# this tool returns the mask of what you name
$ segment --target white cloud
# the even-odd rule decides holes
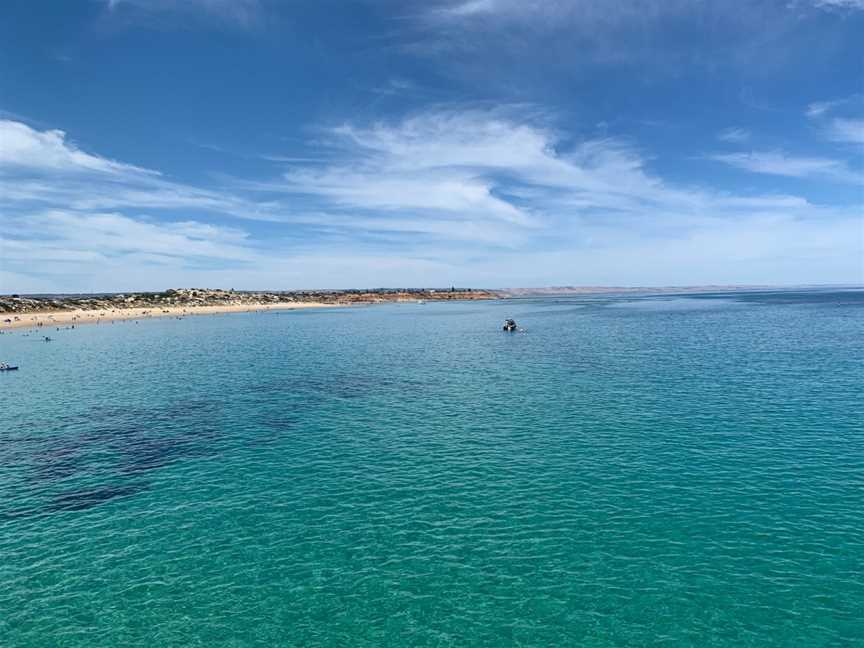
[[[469,271],[488,285],[556,282],[556,277],[578,271],[579,282],[633,283],[633,268],[638,266],[645,283],[666,282],[680,263],[702,264],[673,283],[709,282],[712,272],[740,282],[749,270],[753,280],[772,282],[772,264],[758,259],[760,248],[778,269],[785,255],[829,256],[839,236],[819,237],[819,230],[829,221],[848,235],[858,225],[855,210],[821,208],[798,196],[769,193],[745,195],[671,184],[649,172],[640,151],[626,141],[602,137],[564,148],[555,129],[536,125],[547,121],[544,116],[518,110],[438,109],[399,121],[366,126],[346,125],[328,132],[332,163],[289,169],[282,183],[268,183],[259,188],[312,199],[324,222],[332,222],[334,213],[343,213],[345,220],[379,234],[424,233],[432,238],[398,238],[416,254],[429,254],[461,268],[466,253],[473,255]],[[803,159],[773,154],[759,157],[733,156],[721,161],[741,164],[763,173],[852,181],[854,175],[840,162],[815,158]],[[819,269],[807,266],[815,282],[830,276],[854,276],[854,254]],[[737,236],[748,244],[752,257],[737,264],[733,273],[727,262]],[[457,190],[440,197],[447,187],[478,187],[477,200],[468,200]],[[709,249],[712,236],[719,239],[714,250]],[[514,220],[508,206],[524,217]],[[845,247],[861,248],[854,238]],[[784,239],[786,252],[775,243]],[[785,233],[768,234],[772,227]],[[784,264],[789,274],[794,264]]]
[[[429,2],[429,15],[438,19],[468,20],[484,20],[490,14],[499,19],[529,20],[533,22],[545,22],[566,19],[578,22],[607,25],[623,20],[638,19],[640,11],[644,20],[655,19],[659,14],[674,13],[686,8],[688,3],[675,0],[664,2],[637,2],[630,0],[624,0],[612,6],[599,7],[589,0],[456,0],[447,0],[443,2]]]
[[[839,182],[862,183],[862,175],[852,171],[845,162],[831,158],[791,156],[782,152],[770,151],[756,151],[747,153],[715,154],[709,158],[754,173],[800,178],[817,178]]]
[[[299,246],[295,249],[262,249],[245,231],[196,221],[163,222],[131,217],[116,213],[83,213],[56,209],[18,216],[0,221],[0,246],[3,262],[0,268],[0,293],[90,292],[164,289],[173,286],[218,286],[242,289],[273,289],[399,285],[429,285],[431,277],[458,280],[458,269],[446,261],[405,251],[385,255],[360,249],[356,242],[324,247],[312,245]]]
[[[264,190],[317,197],[317,209],[327,212],[335,208],[361,213],[375,210],[407,215],[422,210],[422,219],[486,221],[490,227],[507,227],[531,236],[535,230],[567,218],[629,213],[687,214],[709,210],[728,210],[735,200],[758,200],[767,205],[777,197],[732,197],[700,188],[674,186],[649,173],[638,150],[625,141],[609,138],[585,141],[564,151],[554,130],[533,125],[537,115],[520,116],[517,111],[464,109],[430,111],[396,123],[377,123],[367,127],[343,126],[329,132],[336,162],[312,168],[296,167],[285,174],[284,182],[262,185]],[[714,158],[759,172],[801,176],[810,173],[839,174],[845,167],[834,160],[788,158],[779,154],[731,154]]]
[[[671,183],[653,172],[635,144],[611,137],[573,143],[551,126],[547,116],[526,107],[488,109],[453,107],[428,111],[400,120],[365,125],[349,124],[326,131],[314,164],[296,157],[280,178],[234,184],[235,194],[180,184],[150,172],[84,152],[83,162],[64,137],[30,137],[41,145],[27,151],[28,167],[13,155],[0,170],[15,177],[0,194],[2,267],[0,292],[35,290],[127,290],[195,284],[245,288],[333,287],[387,285],[622,283],[782,282],[810,272],[810,281],[852,280],[861,252],[859,209],[817,206],[798,196],[766,192],[745,194]],[[835,180],[850,172],[844,164],[825,158],[795,158],[778,153],[716,156],[720,161],[765,174]],[[230,217],[273,221],[264,232],[247,220],[242,228],[219,224]]]
[[[829,125],[828,132],[830,139],[839,142],[847,142],[851,143],[864,144],[864,119],[834,118]]]
[[[257,0],[105,0],[105,4],[110,14],[115,15],[122,12],[130,12],[133,17],[150,17],[160,14],[182,13],[189,15],[210,16],[226,23],[246,28],[256,24],[260,21],[261,3]]]
[[[160,172],[113,160],[81,150],[68,140],[61,130],[36,130],[21,122],[10,120],[0,120],[0,180],[5,185],[0,195],[0,206],[10,210],[19,210],[35,206],[49,207],[56,206],[85,210],[106,210],[132,208],[205,211],[223,213],[243,218],[276,219],[276,215],[268,212],[269,205],[249,202],[228,193],[202,189],[168,180]]]
[[[846,101],[844,100],[837,100],[833,101],[828,101],[814,102],[808,105],[806,112],[807,116],[813,119],[821,117]]]
[[[864,142],[864,119],[858,117],[864,95],[857,94],[841,99],[811,103],[806,110],[806,115],[817,122],[824,130],[824,134],[827,139],[837,142],[859,144]],[[849,116],[850,112],[857,116]],[[828,115],[836,115],[829,119]]]
[[[572,249],[535,253],[503,254],[487,261],[482,268],[487,285],[559,285],[563,276],[563,284],[622,286],[632,285],[669,286],[717,284],[775,284],[864,283],[864,273],[861,218],[854,215],[816,211],[810,219],[790,214],[753,214],[745,218],[708,219],[675,236],[648,237],[634,230],[624,234],[611,228],[591,227],[584,232],[586,243]],[[633,273],[637,265],[640,269],[638,276]]]
[[[500,3],[495,0],[469,0],[464,2],[460,2],[451,6],[448,6],[442,9],[443,12],[452,16],[469,16],[473,15],[493,12],[500,7]]]
[[[250,260],[253,256],[247,248],[247,235],[243,231],[195,221],[171,222],[146,221],[115,213],[82,213],[56,209],[5,220],[0,229],[6,261],[56,262],[66,260],[95,259],[145,254],[153,258],[197,259],[206,258],[235,261]]]
[[[443,18],[470,18],[493,14],[500,16],[517,16],[535,21],[562,17],[590,21],[596,20],[601,12],[595,12],[596,3],[585,0],[447,0],[442,3],[432,3],[431,12]],[[601,7],[608,17],[603,22],[620,18],[647,21],[666,14],[678,14],[701,9],[692,3],[671,1],[660,2],[644,1],[638,2],[623,0],[612,7]],[[815,7],[821,9],[864,10],[864,0],[805,0]],[[725,9],[750,9],[740,3],[728,3],[721,1],[701,3],[705,10],[716,14]],[[787,5],[785,9],[789,9],[793,5]]]
[[[858,10],[864,10],[864,0],[813,0],[813,3],[816,7],[824,9],[835,9]]]
[[[592,0],[425,0],[414,15],[419,30],[407,50],[417,54],[434,57],[455,76],[480,84],[499,83],[501,78],[530,83],[538,68],[555,75],[591,74],[593,65],[637,66],[642,79],[670,74],[677,76],[686,68],[709,69],[713,75],[723,66],[746,70],[748,75],[769,75],[792,62],[796,63],[804,52],[797,44],[814,39],[814,32],[825,35],[831,27],[805,20],[823,13],[814,0],[771,1],[767,2],[724,0],[619,0],[611,3]],[[808,47],[808,57],[823,57],[823,51]],[[680,31],[696,38],[669,38],[669,34]]]
[[[20,122],[9,120],[0,120],[0,168],[23,168],[44,171],[113,174],[158,175],[156,172],[130,165],[117,162],[81,151],[73,144],[67,141],[65,133],[60,130],[37,131]]]
[[[379,123],[366,128],[346,126],[334,130],[335,143],[346,155],[345,162],[319,170],[319,181],[311,184],[297,182],[293,172],[286,177],[294,188],[301,186],[358,207],[405,209],[424,207],[462,214],[497,218],[517,224],[530,225],[534,223],[531,206],[522,207],[507,195],[514,185],[526,188],[621,193],[651,183],[640,172],[643,161],[624,143],[610,138],[585,142],[565,156],[556,152],[557,137],[552,131],[531,124],[529,120],[500,111],[469,110],[430,111],[396,123]],[[390,182],[405,181],[405,185],[391,192]],[[368,198],[369,194],[387,198]],[[361,199],[355,202],[357,190]]]
[[[734,143],[740,143],[749,140],[751,135],[748,130],[738,127],[729,127],[719,132],[717,138],[722,141]]]
[[[440,234],[461,229],[458,239],[473,238],[479,240],[517,243],[525,230],[538,226],[531,206],[523,206],[499,192],[504,185],[493,176],[500,173],[521,173],[545,165],[547,171],[560,170],[560,164],[545,149],[551,138],[539,129],[519,125],[490,113],[466,111],[437,111],[416,116],[395,124],[377,124],[364,129],[347,125],[331,130],[328,135],[334,162],[328,165],[296,166],[286,172],[281,182],[257,185],[261,189],[314,201],[317,210],[325,212],[350,212],[355,215],[349,220],[374,230],[396,230]]]

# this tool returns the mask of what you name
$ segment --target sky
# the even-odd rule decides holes
[[[196,287],[274,290],[367,287],[667,286],[720,284],[864,284],[864,0],[617,0],[613,3],[577,0],[6,0],[0,9],[0,293],[101,292]]]

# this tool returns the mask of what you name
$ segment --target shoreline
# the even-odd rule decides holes
[[[9,313],[0,313],[0,332],[21,329],[32,329],[51,330],[52,328],[82,325],[108,324],[117,321],[139,320],[163,317],[179,317],[275,310],[293,310],[310,308],[341,307],[346,304],[314,302],[283,302],[281,303],[169,306],[139,308],[103,309],[87,310],[83,309],[38,311],[17,314]]]

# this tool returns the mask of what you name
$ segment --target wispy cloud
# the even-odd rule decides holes
[[[831,158],[794,156],[779,151],[755,151],[746,153],[728,153],[711,155],[709,158],[741,169],[755,173],[798,178],[815,178],[839,182],[860,183],[864,180],[864,176],[852,171],[845,162]]]
[[[629,142],[612,138],[589,140],[565,147],[555,129],[537,125],[544,117],[515,109],[463,109],[438,109],[395,122],[380,122],[364,127],[348,124],[328,131],[333,163],[312,167],[294,166],[280,180],[257,185],[258,190],[304,197],[319,214],[343,213],[367,227],[384,230],[390,228],[448,236],[458,229],[462,237],[517,247],[549,238],[544,244],[554,246],[593,223],[630,223],[640,231],[684,230],[705,218],[746,218],[755,213],[806,213],[814,208],[803,198],[773,195],[732,195],[703,187],[677,186],[649,172],[641,152]],[[781,154],[732,155],[715,157],[720,161],[758,172],[799,177],[814,175],[853,181],[853,174],[841,163],[831,160],[790,158]]]
[[[864,0],[812,0],[814,6],[823,9],[859,10],[864,10]]]
[[[159,173],[131,165],[121,163],[83,152],[66,140],[66,134],[60,130],[37,131],[20,122],[9,120],[0,120],[0,167],[13,167],[43,171],[72,172],[70,173],[93,172],[115,175],[157,175]]]
[[[8,260],[27,260],[35,262],[123,257],[130,255],[147,255],[150,261],[174,259],[194,260],[207,258],[234,261],[249,260],[252,256],[246,246],[248,235],[242,230],[195,221],[168,222],[148,221],[129,217],[118,213],[102,212],[81,213],[67,210],[53,209],[28,214],[24,217],[8,219],[2,227],[4,251]]]
[[[806,110],[806,115],[810,118],[815,119],[823,116],[838,106],[846,102],[846,100],[834,100],[832,101],[823,101],[810,103]]]
[[[82,213],[61,208],[18,215],[0,222],[0,246],[3,261],[0,265],[0,292],[86,292],[148,290],[173,286],[201,285],[257,289],[340,287],[392,285],[395,277],[400,285],[429,285],[431,278],[447,278],[439,284],[458,282],[459,270],[440,253],[435,259],[406,250],[385,254],[364,248],[355,241],[321,247],[312,244],[291,249],[266,249],[252,241],[248,233],[240,229],[196,221],[165,222],[110,212]]]
[[[829,10],[857,7],[859,0],[793,0],[789,2],[737,2],[733,0],[709,0],[702,2],[683,0],[622,0],[604,4],[589,0],[430,0],[423,2],[418,21],[422,34],[410,50],[446,61],[455,54],[476,56],[483,62],[476,65],[478,79],[505,72],[516,75],[528,59],[576,73],[595,64],[639,67],[643,75],[659,76],[691,67],[711,69],[713,73],[723,67],[746,68],[750,75],[777,70],[803,54],[801,49],[777,45],[813,32],[804,18]],[[699,39],[668,37],[682,29],[707,36]],[[461,73],[475,69],[465,58],[459,58]]]
[[[807,116],[823,127],[826,138],[836,142],[864,144],[864,120],[860,116],[864,95],[856,94],[849,97],[834,100],[817,102],[809,104],[806,111]]]
[[[0,246],[3,262],[0,266],[0,292],[129,290],[154,288],[153,278],[161,275],[164,287],[172,285],[186,274],[227,267],[239,270],[252,268],[263,260],[251,245],[246,233],[238,229],[197,221],[161,222],[153,219],[135,218],[114,212],[83,212],[57,208],[48,210],[17,213],[0,222]]]
[[[231,191],[201,188],[171,181],[154,171],[107,159],[73,146],[61,132],[5,125],[26,143],[0,157],[0,173],[15,179],[0,196],[5,216],[0,226],[3,263],[0,290],[118,290],[189,283],[253,288],[462,283],[493,285],[528,283],[625,283],[636,264],[644,283],[668,283],[681,264],[699,266],[681,282],[745,280],[766,281],[790,257],[814,259],[809,280],[849,275],[861,219],[856,209],[815,205],[800,196],[772,193],[736,193],[670,182],[651,170],[644,154],[628,139],[600,138],[573,142],[545,113],[522,105],[489,109],[452,105],[373,124],[348,123],[322,131],[314,164],[295,156],[278,177],[229,181]],[[837,180],[850,172],[842,163],[826,158],[794,158],[780,153],[715,155],[720,162],[764,174]],[[833,265],[826,263],[839,249],[844,256]],[[736,278],[727,269],[729,259],[736,259]],[[790,267],[789,281],[805,272]],[[253,220],[269,221],[262,233]]]
[[[836,118],[829,123],[828,132],[830,139],[839,142],[846,142],[851,143],[864,144],[864,119]]]
[[[106,210],[126,208],[179,209],[225,213],[238,217],[266,219],[267,205],[249,202],[227,192],[207,190],[168,180],[158,171],[116,161],[84,151],[68,140],[62,130],[38,130],[18,121],[0,120],[0,177],[6,186],[0,196],[0,206],[19,209],[34,206],[48,207],[61,205],[69,208],[87,210]]]
[[[733,143],[740,143],[750,139],[751,133],[746,129],[738,127],[729,127],[719,132],[717,138],[722,141]]]
[[[262,6],[259,0],[103,0],[109,15],[122,15],[127,18],[151,19],[162,14],[182,14],[195,17],[209,17],[229,25],[246,28],[259,24],[261,18]]]
[[[505,3],[495,0],[468,0],[458,2],[440,9],[443,15],[456,17],[463,16],[469,16],[494,12],[502,8],[502,4],[505,8],[510,3]]]

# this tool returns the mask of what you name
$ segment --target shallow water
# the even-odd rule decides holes
[[[0,359],[22,367],[0,377],[0,404],[5,422],[0,449],[0,646],[852,646],[864,636],[864,350],[864,291],[806,291],[751,294],[551,298],[161,319],[52,332],[51,344],[18,332],[0,335]],[[528,332],[500,333],[503,318],[514,317]]]

